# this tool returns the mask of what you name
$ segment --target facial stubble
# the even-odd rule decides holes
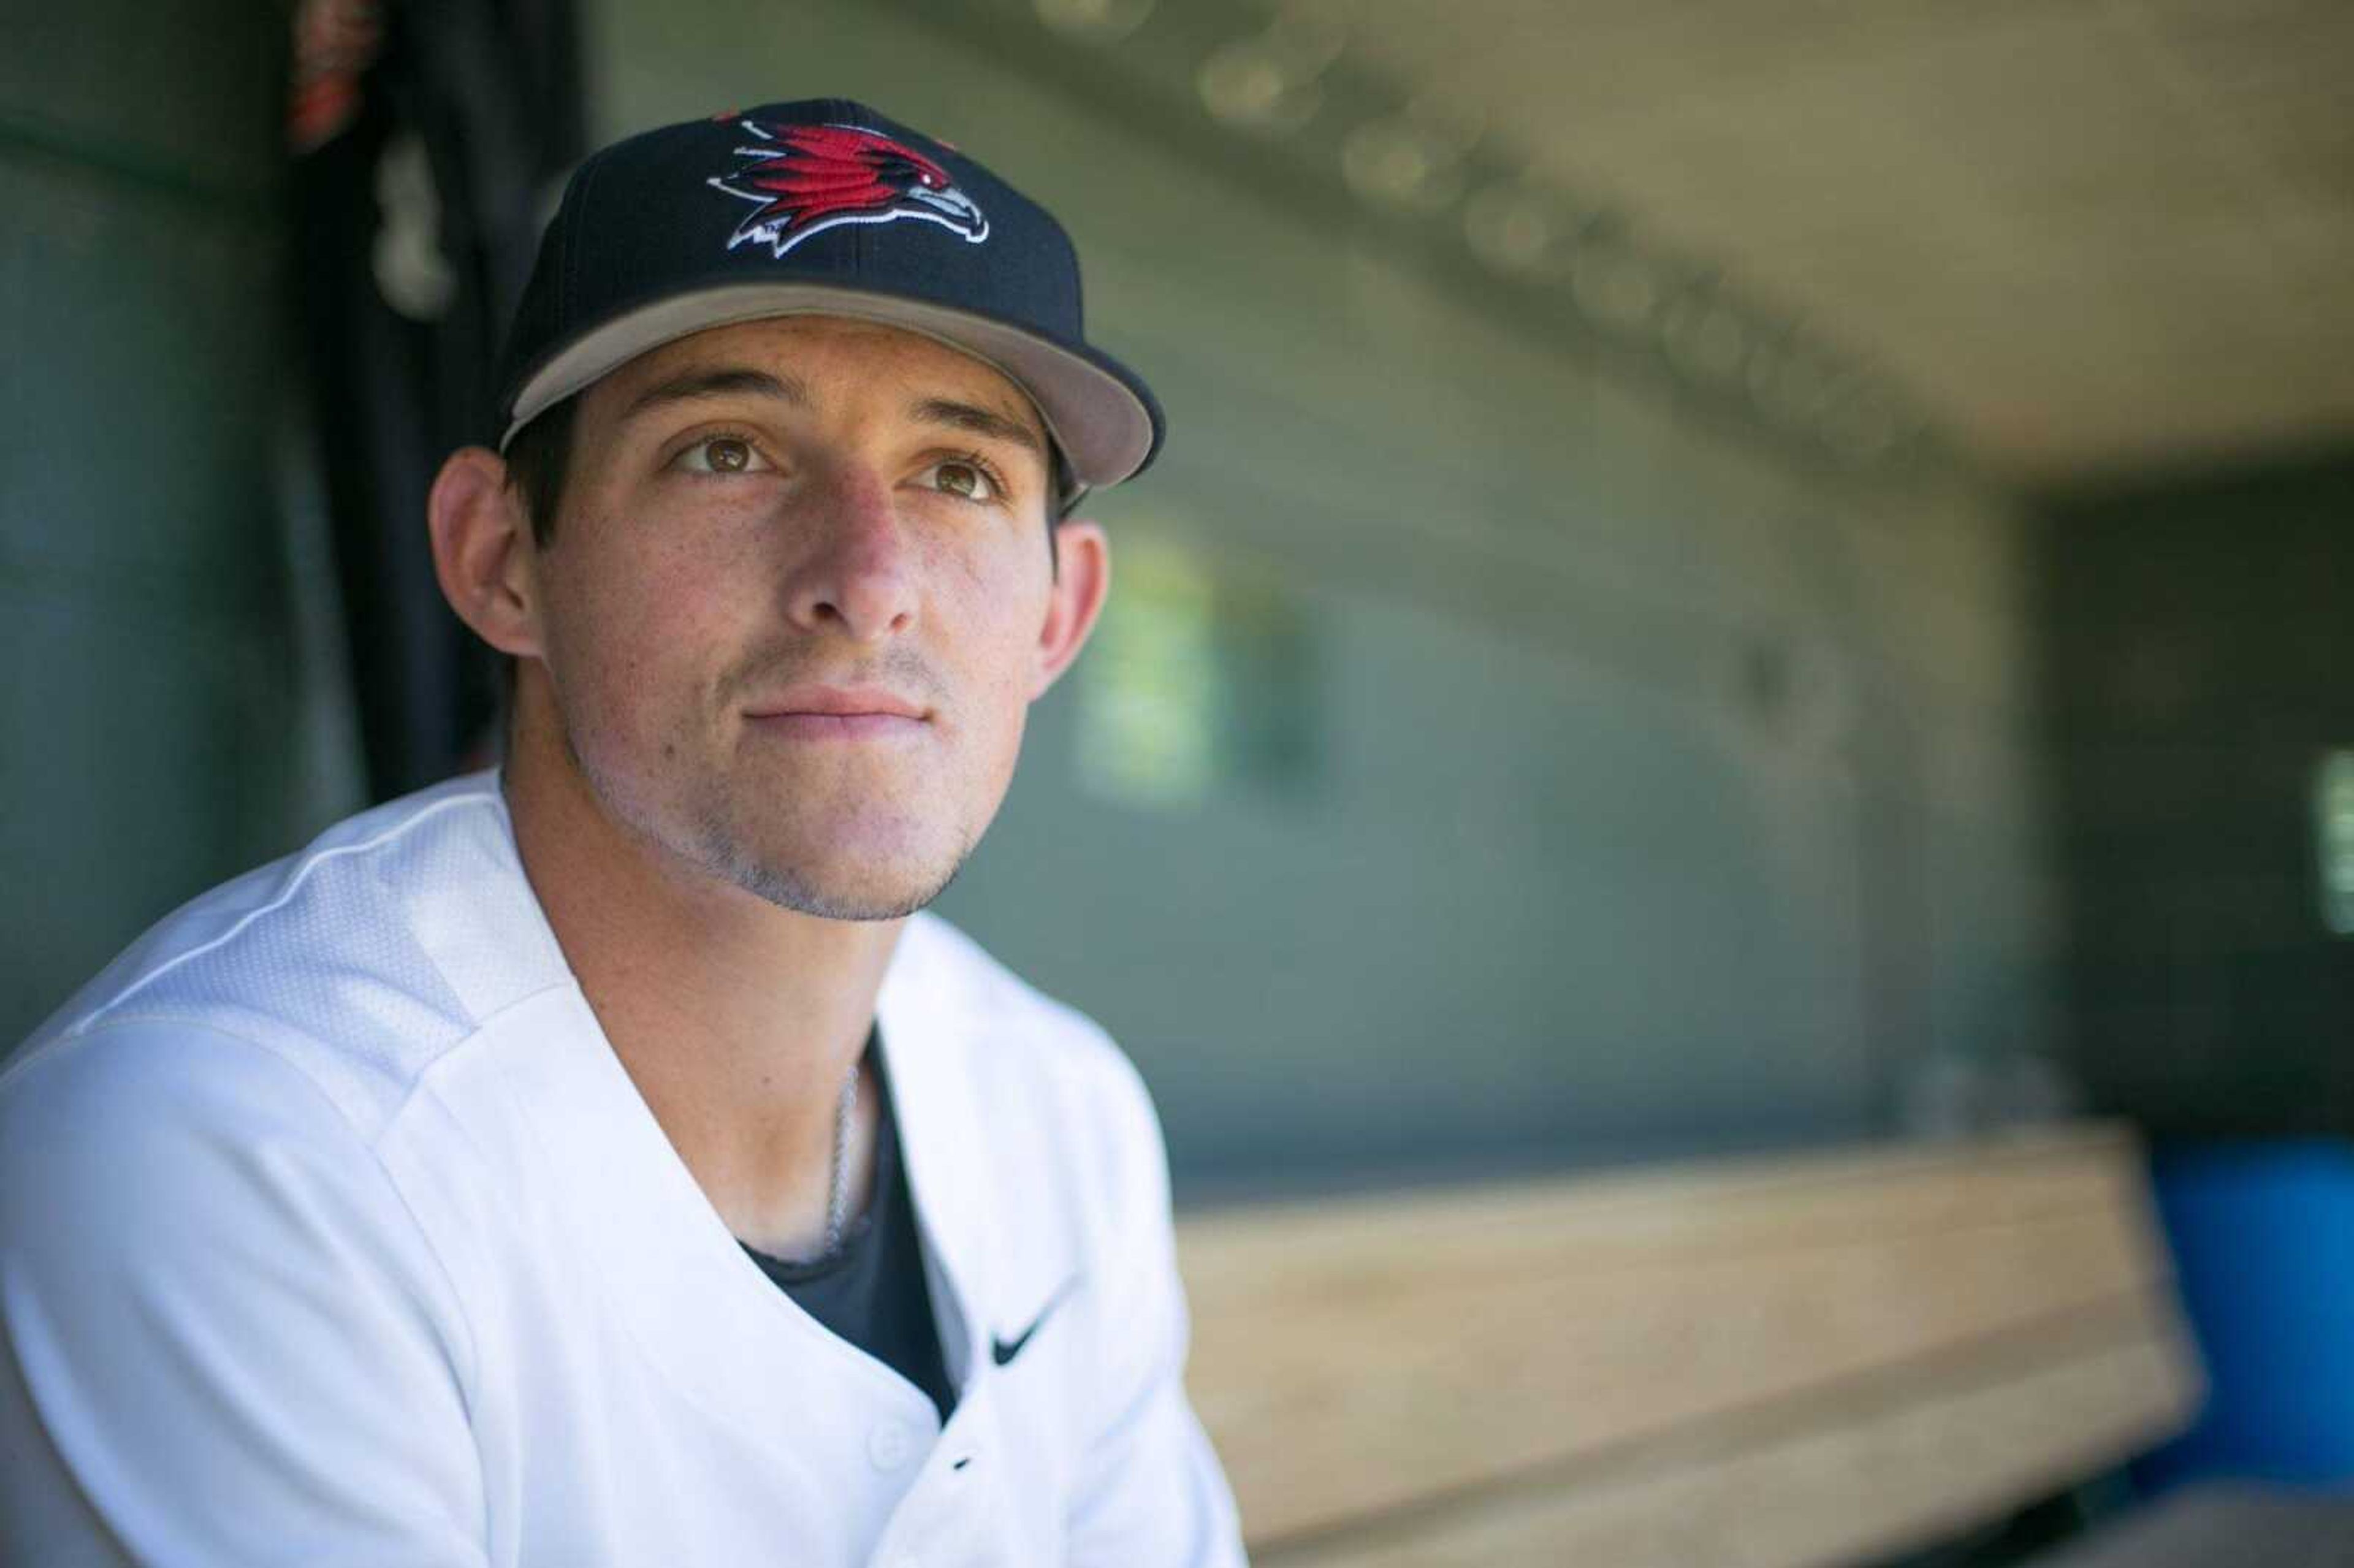
[[[562,721],[563,744],[571,764],[610,819],[657,851],[711,878],[731,885],[779,908],[825,919],[849,921],[886,921],[903,918],[928,906],[951,885],[978,844],[978,834],[961,828],[944,866],[917,874],[896,889],[860,892],[826,883],[782,850],[762,851],[754,830],[762,802],[754,801],[748,813],[736,793],[739,786],[725,778],[702,779],[677,812],[665,812],[578,745],[571,723]]]

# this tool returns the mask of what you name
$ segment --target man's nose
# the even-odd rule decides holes
[[[859,642],[873,642],[906,631],[914,622],[917,601],[911,546],[889,485],[874,469],[848,463],[831,469],[804,498],[802,514],[790,527],[804,546],[789,588],[788,615],[796,625],[809,631],[846,635]]]

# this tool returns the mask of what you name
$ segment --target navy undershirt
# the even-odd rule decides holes
[[[871,1033],[867,1049],[878,1089],[873,1194],[869,1206],[845,1231],[841,1251],[823,1262],[800,1263],[776,1258],[746,1245],[745,1251],[799,1306],[832,1333],[894,1369],[930,1398],[945,1425],[956,1402],[946,1371],[924,1269],[913,1204],[901,1159],[895,1107],[882,1054]]]

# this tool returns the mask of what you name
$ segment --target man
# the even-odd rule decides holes
[[[1159,409],[1138,377],[1083,342],[1076,259],[1055,220],[971,161],[853,102],[779,104],[647,132],[585,163],[551,224],[509,347],[502,448],[455,453],[431,493],[431,546],[450,602],[515,669],[505,766],[376,810],[169,916],[44,1025],[0,1077],[0,1537],[13,1563],[1235,1563],[1241,1555],[1230,1496],[1181,1387],[1185,1333],[1158,1128],[1140,1080],[1091,1023],[1033,992],[922,909],[973,847],[1009,785],[1026,709],[1079,653],[1108,583],[1102,530],[1063,516],[1087,487],[1130,477],[1159,445]]]

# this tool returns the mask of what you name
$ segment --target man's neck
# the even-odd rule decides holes
[[[523,740],[505,771],[505,789],[522,863],[557,940],[612,1048],[669,1139],[733,1234],[763,1251],[791,1257],[817,1253],[823,1243],[842,1086],[862,1058],[881,983],[904,922],[837,922],[782,909],[687,863],[613,819],[567,759]],[[849,1183],[854,1214],[864,1206],[871,1176],[875,1096],[871,1074],[864,1082],[852,1132]]]

